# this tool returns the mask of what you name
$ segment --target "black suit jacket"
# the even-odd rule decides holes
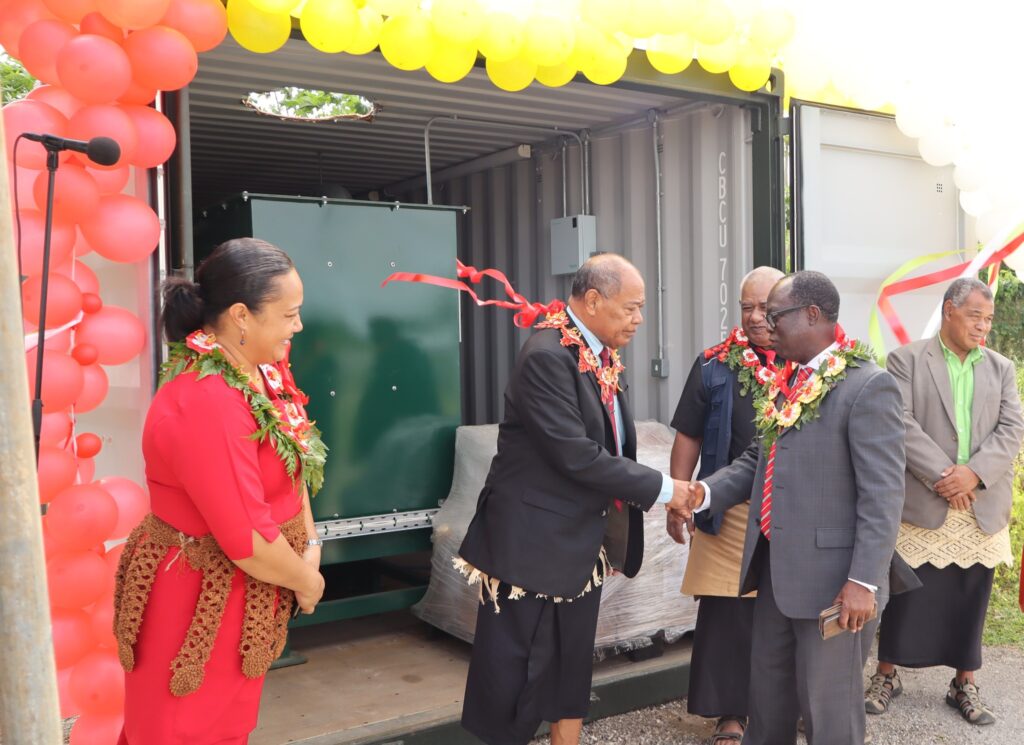
[[[466,561],[491,576],[533,592],[573,598],[587,586],[603,543],[614,566],[631,578],[639,571],[643,554],[643,515],[656,501],[663,483],[661,472],[636,463],[636,433],[623,390],[618,396],[625,430],[623,457],[616,456],[610,415],[600,399],[600,390],[595,375],[578,372],[578,347],[562,347],[560,330],[546,329],[533,334],[520,351],[505,394],[505,417],[499,428],[497,452],[479,498],[477,508],[459,552]],[[613,503],[616,498],[624,502],[621,513]]]

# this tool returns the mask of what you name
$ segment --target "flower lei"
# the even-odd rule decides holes
[[[578,369],[581,374],[593,373],[598,381],[601,393],[601,400],[606,406],[611,405],[620,389],[619,384],[620,375],[625,369],[617,350],[610,349],[610,364],[606,367],[602,367],[600,361],[583,338],[579,329],[570,325],[570,319],[565,311],[546,314],[544,321],[536,324],[537,329],[555,328],[560,330],[562,337],[560,342],[563,347],[575,346],[579,348],[579,356]]]
[[[170,357],[161,367],[160,384],[165,384],[184,372],[197,371],[197,380],[218,373],[230,387],[241,391],[250,408],[258,429],[250,438],[261,443],[269,438],[292,480],[299,478],[301,464],[301,478],[313,495],[322,487],[327,448],[316,425],[308,419],[304,407],[309,399],[296,385],[287,360],[281,367],[265,364],[259,366],[270,389],[278,395],[277,404],[258,390],[249,376],[228,361],[214,335],[198,330],[189,335],[184,342],[169,343]]]
[[[713,356],[737,373],[741,396],[746,396],[749,391],[759,389],[772,383],[775,379],[776,368],[774,364],[776,354],[771,349],[766,353],[767,365],[762,365],[759,356],[751,347],[748,338],[741,328],[736,326],[721,343],[704,351],[704,358],[709,361]]]
[[[788,382],[797,367],[796,363],[790,362],[783,368],[776,368],[772,382],[758,388],[753,401],[756,413],[755,423],[765,447],[770,447],[779,436],[790,427],[799,429],[805,424],[818,418],[821,404],[829,392],[846,378],[848,367],[859,367],[859,361],[873,359],[872,349],[858,340],[849,340],[837,325],[837,336],[838,348],[825,359],[811,377],[794,390],[789,387]],[[785,395],[785,400],[781,407],[775,404],[781,393]]]

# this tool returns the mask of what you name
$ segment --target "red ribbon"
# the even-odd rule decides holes
[[[920,276],[895,282],[883,288],[877,302],[878,308],[901,345],[909,343],[911,339],[889,300],[890,297],[956,278],[969,266],[970,260],[957,265]],[[1021,234],[989,257],[980,268],[995,267],[990,274],[989,283],[991,286],[998,275],[998,266],[1004,259],[1015,251],[1024,241],[1024,234]]]
[[[563,301],[555,299],[546,304],[532,303],[515,290],[503,272],[490,268],[481,270],[465,265],[456,258],[457,274],[458,279],[416,273],[398,272],[392,274],[382,282],[382,287],[393,281],[422,283],[467,292],[478,306],[492,305],[517,311],[513,319],[516,326],[522,328],[529,328],[542,316],[564,310],[565,306]],[[502,283],[510,300],[481,300],[470,286],[461,280],[466,279],[472,284],[479,284],[484,277],[490,277]]]

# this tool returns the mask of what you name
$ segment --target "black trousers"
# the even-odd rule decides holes
[[[700,600],[693,640],[687,706],[687,712],[705,717],[747,716],[750,676],[751,644],[755,603],[755,598],[703,596]]]
[[[600,587],[574,600],[556,603],[549,598],[539,598],[533,593],[516,600],[508,600],[509,587],[503,582],[499,589],[501,613],[495,613],[492,604],[483,605],[479,608],[462,715],[462,727],[489,745],[525,745],[535,734],[542,721],[585,718],[589,709],[595,635],[601,594]]]

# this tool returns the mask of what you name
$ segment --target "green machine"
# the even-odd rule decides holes
[[[323,490],[312,500],[313,515],[325,544],[322,556],[328,591],[314,616],[302,616],[293,627],[405,608],[421,598],[428,582],[431,520],[451,487],[455,431],[460,422],[459,294],[409,282],[380,286],[393,271],[408,271],[453,277],[456,257],[456,219],[464,208],[245,194],[203,213],[196,219],[194,244],[197,263],[223,240],[251,235],[280,246],[292,257],[304,283],[303,332],[295,337],[291,359],[296,381],[310,397],[309,413],[323,432],[329,451]]]

